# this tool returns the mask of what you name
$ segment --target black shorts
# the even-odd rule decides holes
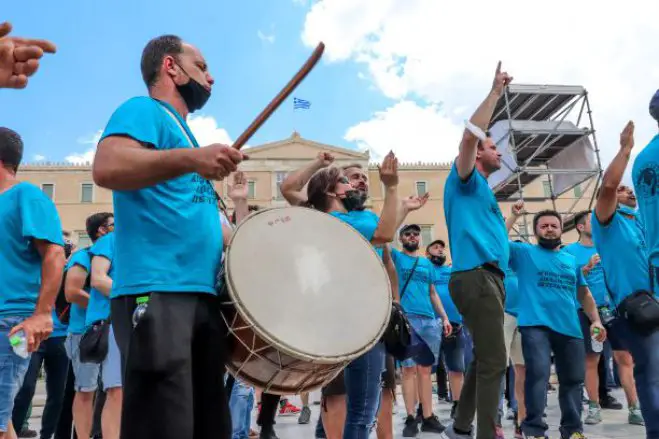
[[[346,395],[346,389],[345,384],[344,373],[343,371],[329,383],[321,389],[322,397]],[[385,370],[382,374],[382,388],[395,391],[396,387],[395,364],[394,358],[390,355],[387,355],[385,361]]]
[[[607,332],[607,339],[605,343],[609,343],[613,351],[628,351],[623,338],[618,335],[618,331],[616,329],[616,318],[611,324],[606,326]],[[591,321],[584,312],[583,309],[579,309],[578,312],[581,327],[584,340],[584,344],[587,354],[593,354],[592,345],[592,339],[590,333],[590,329]]]
[[[121,422],[121,439],[231,439],[231,423],[224,383],[226,327],[220,314],[218,299],[210,294],[200,293],[151,293],[146,311],[134,329],[132,323],[136,297],[120,297],[111,300],[112,322],[115,335],[122,357],[123,391],[123,402]]]

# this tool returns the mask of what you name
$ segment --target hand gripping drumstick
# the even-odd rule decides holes
[[[233,148],[240,149],[254,134],[282,103],[299,85],[315,66],[322,56],[325,47],[324,43],[320,42],[312,54],[301,68],[296,74],[256,118],[250,125],[237,139],[233,144]]]

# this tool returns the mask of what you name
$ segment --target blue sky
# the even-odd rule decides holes
[[[302,42],[300,35],[306,12],[305,7],[288,0],[253,0],[238,2],[201,0],[184,7],[177,1],[50,2],[28,1],[3,8],[3,18],[14,23],[15,35],[46,37],[58,44],[58,54],[44,58],[41,69],[25,91],[2,90],[2,124],[16,130],[23,136],[26,146],[26,162],[42,156],[51,161],[61,161],[73,153],[81,153],[90,148],[89,142],[97,131],[103,128],[114,109],[126,99],[146,92],[138,69],[141,52],[149,38],[166,33],[173,33],[198,46],[206,58],[216,82],[209,103],[194,116],[211,116],[234,140],[304,62],[311,52]],[[295,128],[305,137],[335,145],[354,146],[343,139],[346,128],[370,116],[372,109],[389,101],[359,78],[357,65],[320,63],[294,95],[312,102],[311,110],[293,112],[292,96],[250,141],[252,145],[287,138]]]
[[[114,109],[129,97],[146,93],[139,72],[140,53],[148,40],[163,33],[175,33],[199,47],[207,59],[216,81],[210,103],[188,121],[201,143],[235,139],[303,63],[320,39],[327,44],[325,57],[294,95],[312,102],[312,110],[293,113],[291,98],[250,141],[251,146],[288,137],[295,127],[304,137],[323,143],[369,150],[375,159],[392,149],[402,161],[447,162],[455,157],[463,124],[488,91],[498,59],[519,84],[575,84],[588,88],[602,161],[605,167],[618,149],[619,133],[630,118],[637,126],[637,152],[658,132],[647,112],[649,99],[659,86],[659,30],[655,19],[659,14],[659,2],[632,0],[628,8],[612,8],[596,0],[554,0],[551,8],[543,8],[543,26],[538,26],[537,13],[526,0],[509,0],[505,8],[492,1],[442,2],[435,0],[195,0],[187,3],[168,0],[119,0],[104,2],[22,0],[4,6],[2,19],[13,21],[16,35],[50,38],[59,45],[59,53],[47,57],[26,91],[0,90],[2,124],[19,131],[25,139],[28,162],[40,155],[51,161],[92,158],[94,135],[103,128]],[[597,13],[597,19],[581,19]]]

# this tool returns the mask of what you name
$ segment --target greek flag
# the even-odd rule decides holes
[[[294,110],[300,109],[309,110],[311,105],[310,101],[305,100],[296,98],[294,98]]]

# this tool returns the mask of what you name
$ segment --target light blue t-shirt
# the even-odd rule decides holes
[[[35,239],[63,246],[62,229],[58,213],[53,203],[38,187],[26,182],[21,182],[0,193],[0,273],[0,318],[11,316],[26,317],[32,315],[35,310],[41,284],[41,268],[42,260],[34,243]]]
[[[430,299],[430,286],[435,284],[434,274],[434,270],[431,262],[424,257],[418,257],[418,263],[412,275],[412,269],[417,258],[405,254],[395,249],[392,249],[392,259],[397,271],[399,287],[399,293],[401,296],[401,305],[406,314],[410,314],[434,318],[435,312]],[[403,291],[406,282],[410,275],[412,276],[405,290]]]
[[[220,265],[223,246],[221,225],[213,183],[195,173],[190,173],[143,189],[130,191],[113,191],[116,241],[116,281],[113,286],[112,297],[141,294],[151,292],[188,292],[216,294],[215,284]],[[169,104],[147,97],[136,97],[127,101],[117,109],[106,126],[102,139],[113,135],[130,137],[144,144],[147,148],[159,150],[199,147],[187,124]],[[173,113],[185,132],[167,112],[165,106]]]
[[[362,211],[358,211],[354,210],[346,213],[335,211],[329,214],[350,225],[366,239],[370,242],[372,240],[379,223],[379,217],[373,212],[364,210]],[[377,254],[382,258],[383,252],[382,248],[375,248]]]
[[[650,291],[650,282],[647,247],[645,242],[643,226],[634,213],[632,218],[627,217],[618,210],[613,216],[610,222],[605,225],[601,224],[593,211],[591,223],[594,243],[600,256],[610,293],[617,307],[624,298],[635,292],[641,290]]]
[[[91,288],[85,322],[86,327],[99,320],[107,320],[110,316],[111,309],[110,302],[110,298],[94,288]],[[94,257],[103,257],[110,261],[110,268],[107,275],[113,280],[113,286],[111,292],[111,296],[114,291],[114,282],[116,271],[115,264],[116,233],[112,232],[98,239],[89,251],[92,261]]]
[[[470,270],[489,262],[497,262],[503,271],[508,265],[509,254],[508,235],[503,217],[494,195],[485,178],[475,168],[467,180],[462,181],[454,164],[445,183],[444,202],[444,208],[450,243],[452,250],[453,272]]]
[[[430,262],[433,269],[434,286],[450,322],[460,324],[462,323],[462,317],[452,299],[449,290],[448,286],[452,269],[452,267],[446,265],[438,266]]]
[[[608,306],[609,302],[604,279],[604,274],[602,264],[598,262],[585,278],[589,288],[593,296],[598,307]],[[589,247],[577,242],[565,246],[562,250],[571,254],[575,257],[577,265],[580,269],[589,263],[591,257],[598,252],[595,246]]]
[[[519,286],[517,274],[516,275],[515,271],[509,268],[506,272],[506,276],[504,280],[504,286],[506,294],[505,301],[505,312],[510,315],[516,317],[518,316],[519,296]]]
[[[645,226],[645,236],[648,248],[648,252],[651,263],[655,266],[659,266],[659,135],[656,135],[645,148],[640,151],[634,162],[632,176],[635,192],[639,206],[639,210],[642,221]]]
[[[68,332],[72,334],[80,334],[84,333],[86,325],[86,317],[87,309],[73,303],[71,307]],[[77,251],[71,256],[67,264],[66,269],[67,270],[74,266],[78,266],[84,269],[88,274],[91,273],[91,258],[89,252],[89,248],[85,248]],[[90,293],[89,289],[85,290]]]
[[[577,286],[588,286],[581,272],[577,266],[574,256],[564,251],[554,251],[545,249],[539,246],[526,243],[510,242],[510,266],[517,274],[519,285],[518,322],[519,327],[532,326],[544,326],[564,335],[577,338],[583,338],[577,311],[578,307]]]

